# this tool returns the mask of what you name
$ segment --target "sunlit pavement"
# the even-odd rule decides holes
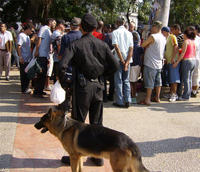
[[[192,98],[187,102],[179,102],[169,103],[166,99],[162,99],[161,103],[154,103],[150,106],[133,105],[128,109],[121,109],[112,106],[112,102],[104,103],[104,126],[109,127],[124,132],[132,138],[140,148],[144,165],[151,171],[174,172],[196,172],[200,171],[200,97],[196,98]],[[20,93],[20,89],[19,74],[18,70],[14,68],[11,73],[10,81],[0,80],[0,171],[23,172],[35,171],[48,172],[66,172],[71,171],[70,167],[65,165],[60,162],[61,157],[67,154],[62,147],[59,141],[52,135],[49,132],[42,134],[37,130],[33,126],[52,104],[48,98],[36,98],[30,95],[24,95]],[[95,166],[85,157],[83,172],[108,172],[112,171],[108,160],[105,160],[104,166],[100,167]],[[143,99],[144,93],[139,93],[139,99]]]

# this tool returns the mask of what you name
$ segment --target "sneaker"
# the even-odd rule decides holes
[[[50,85],[44,89],[47,91],[51,91],[52,87]]]
[[[136,98],[132,98],[131,101],[132,104],[137,104],[137,102]]]
[[[104,160],[100,158],[96,158],[90,157],[92,158],[88,158],[97,166],[103,166],[104,164]]]
[[[9,77],[6,77],[6,80],[9,81],[10,81]]]
[[[30,88],[28,89],[27,90],[22,93],[24,94],[31,94],[32,90]]]
[[[177,95],[173,94],[174,95],[171,95],[170,99],[169,97],[169,102],[175,102],[177,99]]]
[[[41,94],[43,95],[47,95],[47,93],[43,91]]]
[[[114,102],[113,105],[114,106],[121,108],[125,108],[125,106],[123,105],[118,104]]]

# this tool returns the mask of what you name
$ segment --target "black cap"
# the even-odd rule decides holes
[[[91,27],[96,28],[97,28],[98,25],[96,20],[95,17],[88,13],[84,15],[81,21],[81,24],[88,25]]]

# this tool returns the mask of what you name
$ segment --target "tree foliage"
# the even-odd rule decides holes
[[[195,25],[200,23],[200,0],[183,0],[185,1],[179,0],[171,0],[170,15],[169,21],[169,25],[176,23],[180,24],[183,27],[185,27],[189,25]]]
[[[113,22],[116,18],[118,16],[123,13],[127,16],[134,10],[135,2],[137,0],[25,0],[21,1],[17,0],[0,0],[0,4],[3,10],[0,14],[1,14],[1,18],[7,22],[15,21],[19,20],[23,21],[28,18],[32,18],[34,20],[39,21],[43,20],[48,17],[60,18],[64,18],[65,20],[69,20],[75,16],[82,17],[86,12],[90,12],[94,14],[98,19],[102,19],[108,22]]]
[[[148,24],[149,18],[151,12],[152,6],[152,2],[153,4],[152,0],[144,0],[138,4],[138,20],[142,22],[144,24]]]

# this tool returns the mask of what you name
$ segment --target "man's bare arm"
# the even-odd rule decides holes
[[[125,63],[125,61],[122,55],[118,45],[116,44],[114,44],[114,47],[120,60],[124,65]]]
[[[129,50],[127,58],[125,62],[124,69],[126,72],[128,69],[129,64],[130,62],[131,57],[132,59],[133,53],[133,47],[129,47]]]
[[[150,37],[142,43],[142,47],[145,48],[147,47],[154,42],[154,38],[152,36],[148,36]]]
[[[39,36],[36,46],[36,50],[34,56],[37,57],[39,56],[39,49],[41,42],[42,38],[40,37]]]

